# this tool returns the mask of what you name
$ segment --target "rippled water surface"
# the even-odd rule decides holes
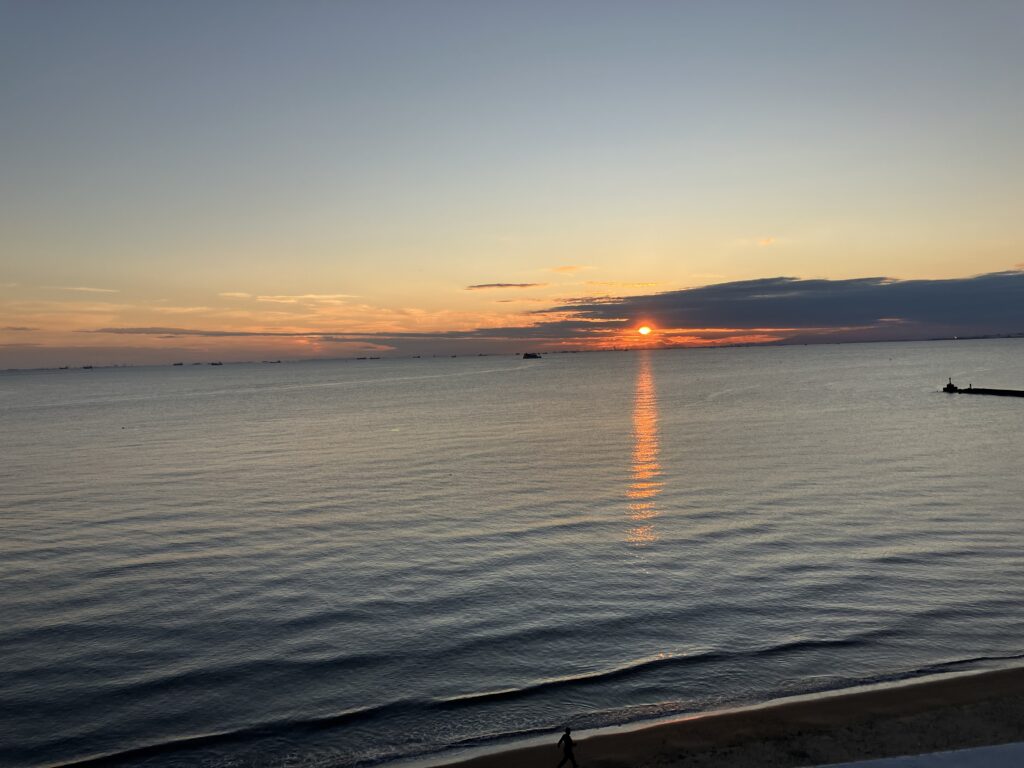
[[[498,357],[56,371],[0,374],[0,764],[44,767],[99,757],[134,766],[357,765],[573,727],[586,728],[1016,658],[1024,651],[1023,399],[940,394],[947,376],[964,385],[1024,388],[1024,341],[988,341],[550,355],[540,362]]]

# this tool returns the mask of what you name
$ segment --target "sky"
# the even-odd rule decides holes
[[[642,345],[901,339],[1024,332],[1024,2],[897,0],[845,2],[634,2],[234,1],[0,0],[0,367],[490,352]],[[646,322],[655,332],[641,339],[634,330]]]

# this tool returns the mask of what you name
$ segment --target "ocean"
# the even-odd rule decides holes
[[[935,673],[1018,663],[1024,653],[1024,476],[1024,399],[941,394],[948,376],[961,385],[1024,388],[1024,340],[969,341],[552,354],[539,361],[504,356],[7,372],[0,381],[0,765],[22,768],[75,764],[166,766],[359,766],[434,757],[573,727],[576,731]]]

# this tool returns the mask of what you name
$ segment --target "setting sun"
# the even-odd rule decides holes
[[[639,328],[638,331],[641,335],[647,335],[651,333],[652,329],[646,325]]]

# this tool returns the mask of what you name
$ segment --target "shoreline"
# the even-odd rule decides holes
[[[644,723],[633,723],[576,734],[576,758],[581,768],[672,768],[796,768],[1024,741],[1024,665],[979,671],[963,671],[779,699],[759,704]],[[555,745],[559,734],[548,734],[509,745],[465,751],[461,756],[449,755],[395,763],[395,767],[496,768],[555,768],[562,755]]]

